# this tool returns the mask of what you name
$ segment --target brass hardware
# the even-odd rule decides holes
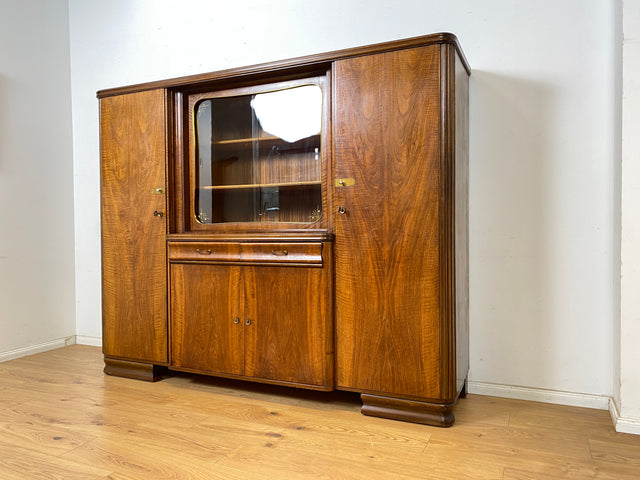
[[[288,255],[288,251],[286,250],[279,251],[273,250],[271,250],[271,254],[277,256],[286,256]]]
[[[233,317],[233,323],[235,324],[239,324],[240,320],[239,317],[235,317],[234,319]]]
[[[341,179],[336,179],[335,182],[335,187],[345,187],[352,186],[356,183],[354,178],[343,178]]]
[[[151,188],[151,194],[158,195],[164,194],[165,193],[165,189],[166,188],[162,187]]]
[[[337,210],[338,213],[342,215],[344,215],[346,212],[346,208],[343,206],[339,206]]]
[[[200,211],[196,216],[196,220],[200,223],[204,223],[208,222],[209,218],[209,217],[206,212],[204,212],[201,208]]]
[[[246,319],[245,321],[245,325],[249,326],[250,324],[251,326],[251,321],[252,323],[251,319]]]
[[[319,220],[321,218],[322,210],[320,205],[319,205],[311,212],[311,216],[310,214],[309,218],[311,222],[315,222]]]
[[[163,212],[158,211],[154,211],[153,214],[155,216],[157,216],[161,218],[163,217]]]
[[[196,252],[201,255],[209,255],[213,252],[212,251],[211,249],[202,250],[198,248],[197,250],[196,248]]]

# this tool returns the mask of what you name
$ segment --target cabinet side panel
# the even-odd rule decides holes
[[[334,65],[334,178],[354,178],[355,185],[336,188],[334,210],[341,206],[347,211],[337,217],[335,222],[337,365],[337,383],[340,388],[412,398],[437,399],[442,395],[440,382],[441,342],[439,302],[440,102],[440,66],[438,45],[422,47],[337,61]]]
[[[455,243],[456,313],[456,391],[460,392],[467,377],[469,366],[469,197],[469,76],[457,54],[452,52],[455,57]]]
[[[165,169],[165,110],[163,89],[107,98],[100,100],[102,270],[103,326],[103,351],[106,356],[156,363],[167,363],[167,326],[166,233],[166,195],[152,193],[152,189],[159,187],[166,188]],[[153,213],[163,212],[162,217]]]

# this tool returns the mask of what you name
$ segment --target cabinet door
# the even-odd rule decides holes
[[[438,45],[336,61],[334,72],[334,179],[353,178],[355,185],[334,188],[334,208],[344,207],[343,215],[336,215],[336,274],[337,386],[347,389],[426,398],[439,398],[441,394],[439,367],[441,359],[439,299],[439,161],[440,85]]]
[[[243,323],[241,297],[241,267],[218,265],[176,263],[171,265],[171,364],[176,367],[195,370],[237,375],[243,375]]]
[[[165,236],[166,232],[166,195],[152,193],[158,186],[166,189],[165,168],[165,100],[163,89],[104,98],[100,102],[102,270],[103,326],[103,351],[106,356],[117,357],[155,363],[167,363],[167,301]],[[162,216],[153,213],[162,212]]]
[[[329,391],[333,386],[333,330],[331,305],[330,272],[327,267],[269,267],[245,267],[245,295],[246,299],[245,316],[252,323],[245,327],[245,376],[302,384]]]

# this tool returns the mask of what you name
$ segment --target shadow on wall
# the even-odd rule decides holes
[[[5,186],[4,182],[9,180],[3,174],[7,166],[6,163],[6,159],[9,154],[10,140],[8,133],[9,112],[7,106],[8,105],[6,96],[7,88],[7,81],[5,77],[0,74],[0,106],[3,106],[0,109],[0,187]]]
[[[550,126],[554,110],[554,92],[552,87],[531,80],[474,70],[471,76],[470,97],[470,289],[471,380],[475,381],[551,388],[556,367],[549,353],[563,346],[555,343],[554,320],[555,291],[553,269],[555,252],[552,241],[553,203],[558,186],[554,169],[553,145],[557,140]]]

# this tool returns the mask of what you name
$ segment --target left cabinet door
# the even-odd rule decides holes
[[[164,89],[102,98],[100,102],[101,180],[102,278],[103,351],[108,368],[110,359],[123,360],[123,372],[106,372],[128,376],[128,369],[135,370],[137,364],[158,364],[166,365],[168,360],[167,329],[167,284],[166,239],[167,227],[165,114],[166,106]]]
[[[232,375],[243,375],[244,352],[243,347],[243,324],[241,296],[242,287],[241,266],[172,263],[170,267],[171,287],[171,367],[193,371]]]

